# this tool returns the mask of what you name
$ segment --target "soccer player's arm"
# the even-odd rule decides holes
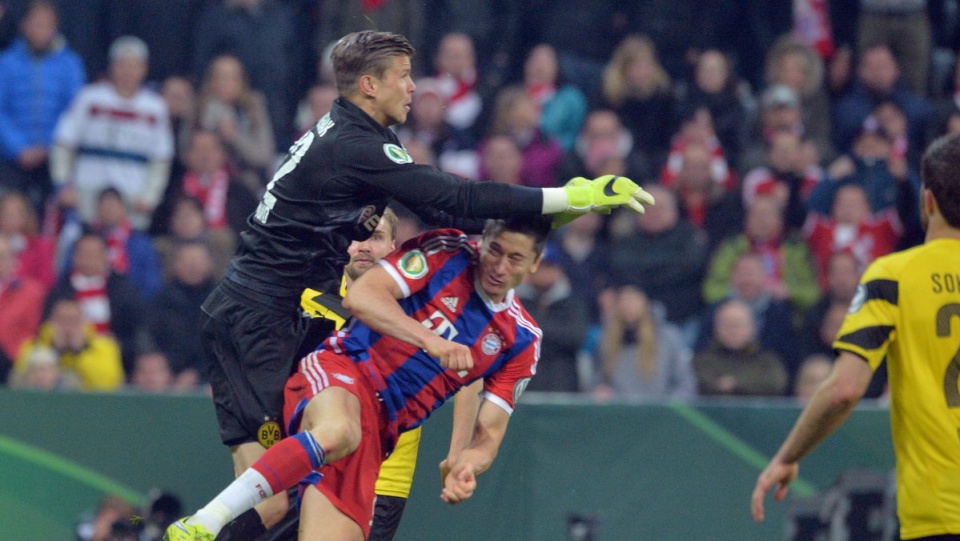
[[[418,321],[406,314],[398,301],[410,294],[410,282],[404,280],[394,265],[415,259],[426,270],[430,265],[425,255],[410,244],[405,244],[405,249],[386,258],[365,273],[351,285],[343,301],[343,307],[359,320],[376,332],[406,342],[424,350],[430,355],[438,359],[444,368],[456,370],[469,370],[474,366],[469,347],[441,338]],[[421,276],[416,279],[422,287],[425,277]],[[439,233],[432,232],[420,238],[428,238]]]
[[[511,415],[499,405],[486,399],[481,405],[476,419],[470,444],[458,454],[456,461],[451,465],[449,474],[445,477],[441,497],[444,502],[455,505],[471,497],[476,487],[476,476],[487,470],[493,462],[505,435]]]
[[[608,213],[611,208],[623,206],[643,213],[643,205],[654,204],[652,197],[630,179],[608,175],[591,181],[573,182],[559,188],[534,188],[487,182],[474,182],[443,172],[432,166],[415,164],[404,149],[392,144],[383,144],[361,134],[344,136],[340,146],[339,163],[352,172],[355,177],[385,192],[411,209],[433,208],[452,215],[470,218],[504,218],[518,214],[569,214],[573,216],[595,210]]]
[[[454,464],[461,451],[467,447],[471,441],[481,402],[480,396],[483,386],[483,379],[478,379],[469,385],[460,389],[454,398],[454,405],[453,422],[449,450],[446,458],[440,463],[441,483],[444,482],[452,464]]]
[[[830,375],[817,390],[804,409],[784,443],[758,478],[751,499],[751,510],[755,520],[762,521],[764,517],[763,499],[767,491],[776,486],[775,499],[780,502],[786,495],[789,485],[798,474],[798,463],[846,420],[866,391],[874,371],[882,361],[895,332],[894,323],[897,319],[897,281],[890,278],[880,259],[865,272],[834,345],[838,355]]]

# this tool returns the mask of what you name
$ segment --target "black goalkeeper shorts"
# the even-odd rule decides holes
[[[373,521],[368,541],[390,541],[394,538],[402,517],[406,502],[406,498],[391,496],[377,495]]]
[[[300,315],[298,298],[282,299],[266,297],[224,281],[215,289],[204,303],[201,324],[202,340],[222,441],[227,447],[256,441],[268,447],[286,435],[283,426],[283,399],[285,383],[299,362],[296,355],[306,330],[306,320]]]

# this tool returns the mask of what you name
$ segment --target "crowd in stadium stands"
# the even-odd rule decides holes
[[[95,2],[0,0],[0,380],[15,388],[192,392],[204,386],[204,356],[196,336],[200,304],[222,274],[237,239],[287,146],[325,114],[336,96],[327,55],[339,35],[370,27],[404,33],[418,49],[412,115],[397,131],[414,160],[478,181],[558,187],[574,176],[626,175],[644,186],[658,201],[643,214],[586,215],[556,232],[541,267],[518,292],[543,329],[543,354],[530,390],[589,393],[596,399],[732,395],[807,396],[829,367],[831,343],[863,268],[875,258],[922,241],[917,206],[919,156],[933,137],[960,131],[960,16],[950,0],[643,1],[503,0],[460,2],[445,0],[104,0]],[[402,210],[401,242],[427,227]],[[884,393],[882,373],[869,396]]]

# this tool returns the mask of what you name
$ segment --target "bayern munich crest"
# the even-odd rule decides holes
[[[486,355],[495,355],[502,349],[502,340],[496,333],[488,333],[481,339],[481,350]]]

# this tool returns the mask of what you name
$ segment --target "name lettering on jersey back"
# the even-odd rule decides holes
[[[288,157],[277,170],[270,182],[266,185],[266,190],[254,214],[254,218],[261,223],[266,224],[269,218],[270,213],[278,200],[272,191],[277,182],[296,168],[303,156],[310,147],[313,142],[315,137],[312,131],[308,131],[291,146]],[[331,120],[330,126],[334,125]]]
[[[334,121],[330,118],[330,114],[326,113],[318,122],[316,126],[317,134],[318,137],[322,137],[335,125]]]
[[[960,291],[960,274],[946,273],[931,273],[932,289],[932,293],[955,293]]]

